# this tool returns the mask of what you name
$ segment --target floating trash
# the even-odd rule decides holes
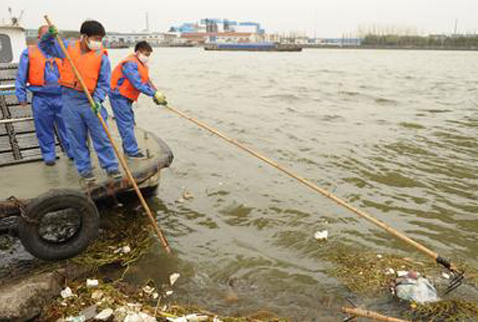
[[[407,301],[412,301],[420,304],[439,301],[436,289],[429,280],[423,277],[418,276],[417,272],[410,272],[403,277],[399,277],[396,281],[393,290],[396,296],[401,299]]]
[[[177,317],[171,318],[173,317],[167,317],[167,320],[171,322],[197,322],[206,321],[208,320],[208,316],[204,316],[195,314],[191,314],[181,317]]]
[[[108,308],[103,310],[93,318],[96,320],[106,321],[113,315],[114,311],[110,308]]]
[[[314,238],[317,240],[322,241],[324,241],[328,239],[328,231],[326,230],[322,231],[318,231],[314,234]]]
[[[182,198],[185,200],[190,200],[194,198],[193,194],[189,192],[186,189],[183,193]]]
[[[129,313],[124,320],[124,322],[157,322],[156,318],[153,317],[143,312],[138,312],[140,313]]]
[[[63,290],[62,290],[60,294],[63,299],[66,299],[71,297],[75,295],[73,294],[72,290],[68,287],[67,287]]]
[[[98,280],[94,279],[87,279],[86,284],[87,287],[97,287],[99,284]]]
[[[170,284],[172,287],[180,276],[180,274],[178,273],[173,273],[172,275],[171,273],[169,280],[170,278]]]
[[[151,287],[147,285],[143,287],[142,290],[145,293],[149,295],[154,292],[155,288]]]
[[[393,275],[395,274],[395,270],[391,268],[388,268],[385,274],[388,275]]]

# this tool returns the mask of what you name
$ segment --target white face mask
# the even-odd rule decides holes
[[[148,65],[149,57],[141,53],[139,53],[138,56],[138,58],[140,61],[141,62],[145,65]]]
[[[88,38],[87,45],[90,50],[99,50],[101,48],[102,44],[102,42],[100,41],[94,41]]]

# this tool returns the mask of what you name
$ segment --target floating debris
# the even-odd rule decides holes
[[[94,317],[94,319],[103,321],[107,321],[113,314],[114,312],[111,308],[107,308],[103,310],[98,314]]]
[[[398,271],[397,274],[398,277],[403,277],[407,275],[408,274],[410,273],[407,271]]]
[[[411,310],[408,314],[412,319],[418,321],[439,322],[443,321],[452,322],[475,321],[478,314],[478,303],[462,300],[452,299],[432,303],[420,304],[415,304],[411,306]]]
[[[439,301],[438,295],[436,290],[432,283],[427,279],[423,277],[419,277],[412,272],[405,276],[397,278],[395,285],[393,289],[396,296],[401,299],[406,301],[413,302],[421,304],[431,302],[435,302]]]
[[[79,315],[85,317],[85,320],[90,320],[96,316],[97,314],[97,305],[91,305],[82,310]]]
[[[172,274],[171,274],[169,278],[170,280],[170,285],[173,286],[180,276],[180,274],[178,273],[174,273]]]
[[[74,295],[71,289],[69,288],[71,287],[67,287],[61,291],[60,294],[63,299],[66,299],[74,296]]]
[[[426,265],[416,260],[405,259],[395,255],[381,254],[382,258],[378,258],[375,251],[364,249],[358,249],[353,247],[341,245],[334,245],[327,250],[325,258],[335,264],[333,268],[329,269],[328,273],[332,276],[339,278],[351,291],[361,295],[378,294],[386,292],[395,280],[397,271],[415,271],[420,269],[422,273],[428,275],[433,272],[438,273],[440,270],[432,263]]]
[[[156,289],[152,287],[151,287],[148,285],[147,285],[142,288],[143,292],[149,295]]]
[[[193,194],[189,192],[186,190],[185,189],[182,195],[182,198],[185,200],[190,200],[194,198]]]
[[[314,234],[314,238],[317,240],[322,241],[324,241],[328,239],[328,231],[326,230],[322,231],[318,231]]]
[[[87,279],[86,284],[87,287],[97,287],[99,284],[98,280],[96,279]]]
[[[395,274],[395,270],[391,268],[389,268],[387,269],[385,274],[388,275],[393,275]]]
[[[83,316],[79,316],[73,317],[69,316],[71,317],[66,318],[65,322],[85,322],[86,320],[87,319]]]
[[[94,300],[101,300],[104,295],[103,291],[97,290],[92,293],[91,298]]]
[[[174,317],[176,318],[170,317],[166,317],[167,321],[176,322],[197,322],[206,321],[209,319],[208,316],[202,315],[192,314],[187,315],[182,317]]]
[[[157,322],[156,318],[149,315],[143,312],[138,312],[140,313],[130,313],[125,317],[124,322]]]
[[[110,264],[119,264],[123,266],[128,266],[135,262],[150,249],[153,241],[147,216],[140,213],[130,212],[126,213],[126,210],[118,212],[114,212],[102,214],[102,219],[108,226],[94,243],[83,253],[71,259],[72,262],[95,269],[102,266]],[[120,247],[113,245],[126,245]],[[119,250],[117,252],[111,250]]]

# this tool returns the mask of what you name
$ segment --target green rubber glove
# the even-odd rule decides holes
[[[161,92],[157,91],[156,92],[153,97],[153,101],[158,105],[164,105],[164,106],[168,104],[166,98]]]
[[[56,26],[52,25],[50,27],[49,25],[48,32],[48,33],[54,37],[56,37],[58,34],[58,28]]]
[[[99,102],[95,102],[95,103],[92,107],[92,111],[96,114],[98,114],[99,113],[102,106],[101,105]]]

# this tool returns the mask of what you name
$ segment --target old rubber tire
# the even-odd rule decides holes
[[[41,237],[39,230],[39,226],[20,217],[18,229],[20,239],[25,249],[37,258],[48,260],[59,260],[72,257],[84,251],[93,240],[97,237],[99,229],[99,214],[95,204],[91,201],[83,193],[76,191],[64,189],[60,190],[53,190],[40,196],[26,205],[26,214],[28,218],[38,222],[47,214],[67,209],[73,209],[79,219],[79,229],[68,240],[61,242],[52,242]]]

